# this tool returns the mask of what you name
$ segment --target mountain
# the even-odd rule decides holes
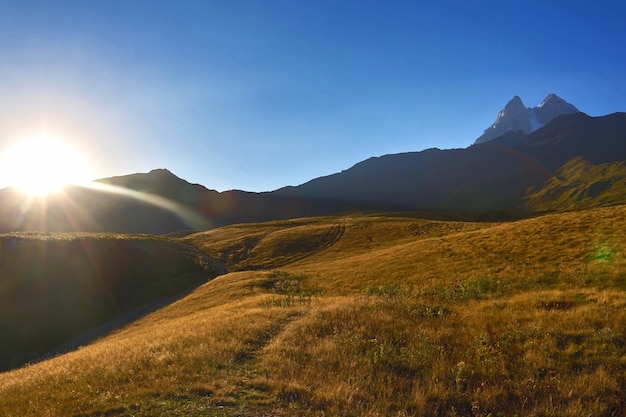
[[[526,108],[519,96],[514,96],[498,114],[494,123],[488,128],[484,132],[474,143],[477,144],[487,142],[510,132],[520,131],[525,134],[531,133],[544,126],[558,116],[565,114],[579,113],[579,111],[576,107],[554,94],[549,94],[538,106],[531,108]]]
[[[73,232],[107,232],[163,234],[186,230],[203,230],[234,223],[257,222],[306,216],[328,214],[353,208],[342,203],[323,200],[310,201],[296,197],[287,197],[272,193],[257,193],[234,190],[218,192],[197,184],[192,184],[178,177],[166,169],[158,169],[145,173],[140,173],[97,180],[86,186],[67,186],[60,193],[31,198],[13,186],[0,190],[0,233],[16,231]]]
[[[21,231],[65,232],[69,231],[165,234],[185,230],[204,230],[235,223],[250,223],[355,211],[421,211],[437,217],[475,219],[516,217],[540,211],[582,206],[566,200],[575,194],[553,190],[571,186],[571,182],[555,182],[554,178],[573,171],[567,164],[577,158],[595,166],[626,161],[626,113],[617,113],[601,117],[592,117],[579,112],[558,116],[543,126],[526,134],[522,129],[512,130],[497,138],[462,149],[433,149],[369,158],[342,172],[314,179],[299,186],[282,188],[272,192],[258,193],[235,190],[220,192],[183,180],[165,169],[98,180],[88,187],[67,187],[62,193],[31,199],[13,188],[0,190],[0,232]],[[614,177],[603,174],[602,167],[584,175],[585,187],[577,195],[585,195],[583,207],[625,202],[620,186],[601,188]],[[558,98],[549,96],[534,113],[540,121],[560,106]],[[515,98],[505,112],[524,111],[520,100]],[[611,168],[608,172],[622,175],[621,170]],[[569,177],[575,182],[582,174],[573,174]]]
[[[508,210],[524,208],[523,199],[529,187],[540,187],[556,174],[558,169],[570,160],[577,157],[598,164],[626,161],[626,113],[621,113],[600,117],[591,117],[581,113],[558,116],[545,126],[529,134],[515,131],[488,142],[475,145],[465,149],[442,150],[431,149],[420,152],[388,155],[366,160],[343,172],[312,180],[297,187],[289,187],[274,192],[283,195],[312,199],[323,198],[335,201],[352,202],[355,208],[360,204],[378,205],[380,209],[387,208],[444,212],[458,212]]]
[[[532,164],[501,147],[488,147],[446,150],[431,149],[420,152],[387,155],[366,160],[341,173],[313,180],[300,186],[277,190],[279,194],[312,199],[323,198],[346,203],[351,202],[355,211],[361,205],[369,205],[381,210],[410,210],[446,212],[464,211],[502,210],[514,207],[529,186],[546,181],[551,176],[549,172],[539,170]]]
[[[0,190],[0,232],[19,231],[71,232],[75,231],[94,232],[145,233],[158,234],[167,233],[175,230],[205,227],[205,219],[197,216],[194,209],[158,196],[138,192],[120,187],[104,187],[95,182],[93,187],[67,186],[59,193],[32,198],[13,187]]]

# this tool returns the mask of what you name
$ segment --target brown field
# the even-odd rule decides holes
[[[186,297],[73,352],[0,375],[0,416],[561,416],[626,416],[626,205],[551,215],[508,223],[469,223],[436,221],[378,215],[355,215],[230,226],[181,238],[226,265],[232,271],[200,286]]]

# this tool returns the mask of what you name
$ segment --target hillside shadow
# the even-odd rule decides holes
[[[0,236],[0,295],[3,301],[0,305],[0,331],[3,337],[0,346],[0,370],[7,370],[80,345],[174,300],[183,293],[215,276],[220,272],[196,251],[178,243],[147,236],[91,235],[12,234]]]

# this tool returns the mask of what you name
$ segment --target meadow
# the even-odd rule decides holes
[[[231,272],[206,282],[176,301],[70,353],[0,374],[0,416],[545,416],[623,416],[626,408],[626,205],[553,214],[511,222],[451,222],[379,214],[360,214],[230,226],[173,239],[196,248],[225,265]]]

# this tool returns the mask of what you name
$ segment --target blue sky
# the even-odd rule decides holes
[[[0,151],[16,141],[43,129],[79,148],[90,164],[95,178],[166,168],[186,180],[219,190],[267,191],[341,171],[370,156],[435,148],[468,147],[494,120],[498,111],[516,94],[531,108],[553,91],[592,117],[626,110],[626,28],[623,2],[528,1],[524,2],[482,1],[272,1],[132,1],[11,1],[0,2]]]

